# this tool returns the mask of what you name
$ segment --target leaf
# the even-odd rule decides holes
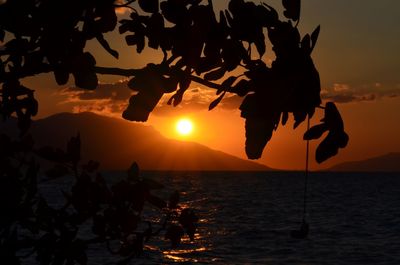
[[[284,16],[289,19],[291,19],[295,21],[298,21],[300,17],[301,1],[299,0],[282,0],[283,5],[286,10],[284,12]]]
[[[130,46],[137,45],[139,41],[140,36],[139,38],[139,36],[135,34],[136,35],[127,35],[125,36],[125,40],[128,46]]]
[[[225,91],[224,93],[220,95],[217,99],[212,102],[211,103],[209,106],[209,111],[210,111],[216,107],[221,101],[225,95],[226,93]]]
[[[264,55],[266,50],[266,46],[264,36],[263,34],[260,34],[260,36],[254,40],[254,42],[256,46],[260,58]]]
[[[181,103],[183,98],[183,94],[179,91],[177,92],[168,100],[167,104],[169,105],[173,104],[174,108],[175,107]]]
[[[335,143],[333,139],[334,137],[334,133],[333,135],[331,131],[326,138],[319,144],[316,150],[316,160],[319,164],[334,156],[338,153],[338,147]]]
[[[267,119],[252,117],[248,117],[245,122],[246,136],[245,149],[248,159],[257,159],[261,158],[264,148],[270,139],[271,139],[274,128],[274,121],[271,119]]]
[[[288,112],[283,112],[282,115],[282,125],[285,126],[287,122],[289,117]]]
[[[304,140],[308,140],[319,139],[322,135],[322,134],[328,130],[328,126],[327,128],[326,124],[319,124],[317,125],[312,127],[304,134],[303,138]]]
[[[157,13],[159,9],[159,5],[158,0],[139,0],[138,2],[141,9],[146,12],[149,13]]]
[[[216,94],[218,95],[225,91],[227,91],[233,84],[237,79],[239,77],[233,76],[232,76],[228,78],[221,84],[221,88],[219,88]]]
[[[312,32],[311,37],[311,51],[313,51],[314,47],[315,47],[319,36],[320,30],[320,26],[319,26]]]
[[[343,131],[344,131],[344,124],[341,116],[336,106],[333,102],[327,102],[325,108],[325,113],[323,121],[326,123],[330,130]]]
[[[316,162],[321,163],[334,156],[338,153],[339,148],[343,148],[347,146],[349,138],[347,134],[343,131],[330,131],[328,135],[320,144],[317,148],[316,153]]]
[[[82,88],[86,89],[93,90],[97,87],[98,83],[98,79],[94,69],[96,62],[95,58],[88,52],[78,55],[71,59],[71,66],[73,70],[72,74],[74,75],[75,81],[76,86]]]
[[[260,20],[261,21],[263,26],[268,28],[274,26],[279,20],[278,21],[279,16],[276,10],[270,6],[264,3],[262,4],[264,5],[259,5],[257,6],[258,20]]]
[[[231,92],[235,93],[239,96],[242,97],[244,96],[250,91],[249,82],[248,80],[242,79],[237,83]]]
[[[234,23],[234,21],[231,15],[228,10],[225,10],[225,16],[227,21],[230,26],[232,26]],[[226,20],[222,21],[225,22],[225,21]]]
[[[98,41],[106,51],[110,54],[115,58],[118,59],[119,57],[119,53],[115,50],[112,49],[107,41],[104,37],[103,34],[100,34],[96,36],[96,37]]]
[[[131,97],[127,109],[123,112],[122,117],[127,120],[134,121],[140,121],[142,122],[147,121],[149,115],[154,109],[161,98],[163,94],[161,91],[157,91],[145,90],[147,91],[142,91],[135,95]]]
[[[166,93],[171,93],[177,90],[178,83],[177,79],[170,77],[172,78],[164,78],[162,82],[163,84],[163,91]],[[187,85],[190,85],[190,81],[188,82],[189,84]]]
[[[303,37],[301,44],[302,49],[307,53],[311,53],[311,41],[310,36],[311,35],[307,34]]]
[[[344,131],[339,133],[338,132],[337,139],[337,143],[340,148],[345,148],[347,145],[349,140],[349,136]]]
[[[210,72],[206,73],[204,77],[207,81],[208,80],[212,81],[217,80],[223,77],[224,76],[226,71],[224,67],[222,67],[220,68]]]
[[[295,129],[306,119],[307,115],[307,113],[305,112],[299,111],[295,111],[297,112],[293,112],[294,117],[295,121],[293,128]]]
[[[67,71],[61,70],[54,70],[54,73],[55,79],[58,85],[64,85],[68,82],[69,78],[69,73]]]
[[[183,92],[180,93],[184,93],[189,87],[191,83],[190,75],[183,75],[180,81],[179,82],[179,90]]]

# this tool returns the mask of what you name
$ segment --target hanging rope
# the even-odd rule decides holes
[[[306,214],[307,196],[308,177],[309,171],[309,140],[307,140],[306,147],[306,152],[305,171],[304,192],[303,211],[303,221],[305,221]],[[307,124],[307,132],[310,128],[310,118],[308,115]]]
[[[306,148],[305,175],[305,179],[304,184],[305,182],[304,191],[303,212],[303,217],[301,226],[299,230],[292,230],[291,233],[291,237],[297,239],[303,239],[307,238],[309,231],[309,226],[305,219],[306,218],[307,194],[308,177],[309,171],[309,140],[307,140]],[[307,126],[307,131],[309,130],[310,126],[310,118],[308,115]]]

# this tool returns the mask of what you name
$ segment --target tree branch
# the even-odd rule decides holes
[[[95,67],[95,69],[96,73],[100,74],[113,75],[117,75],[129,77],[130,76],[134,76],[140,73],[144,69],[125,69],[119,68],[99,67]],[[223,87],[219,84],[214,83],[197,76],[191,75],[190,78],[192,81],[217,90],[222,88]]]
[[[144,69],[126,69],[118,68],[106,67],[102,67],[96,66],[95,68],[95,72],[99,74],[112,75],[117,75],[129,77],[130,76],[134,76],[141,72]]]

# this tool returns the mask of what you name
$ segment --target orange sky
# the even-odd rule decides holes
[[[338,106],[342,113],[350,140],[348,147],[322,165],[316,165],[313,160],[312,169],[325,168],[338,162],[362,159],[391,152],[400,152],[400,121],[398,117],[400,112],[400,54],[398,50],[400,46],[400,17],[398,13],[400,1],[386,0],[377,2],[372,0],[362,1],[363,5],[359,7],[360,1],[351,2],[343,0],[328,1],[304,0],[301,27],[302,33],[310,32],[320,23],[322,29],[319,41],[313,55],[317,68],[320,72],[324,99],[340,102]],[[234,109],[240,102],[237,97],[225,100],[215,110],[207,112],[208,104],[216,97],[213,91],[198,89],[198,85],[193,84],[181,107],[174,109],[163,105],[152,114],[148,123],[170,138],[179,138],[173,127],[177,119],[184,116],[192,119],[196,127],[194,133],[185,139],[203,144],[244,158],[244,120],[240,118],[240,111]],[[102,99],[82,100],[82,96],[75,91],[66,88],[74,83],[61,88],[56,85],[51,74],[24,80],[25,85],[36,89],[40,104],[39,118],[63,111],[73,111],[96,110],[105,114],[119,116],[126,100],[119,100],[129,96],[130,91],[121,83],[98,89]],[[304,125],[295,131],[291,129],[291,123],[284,128],[279,128],[265,150],[263,156],[259,161],[271,167],[286,169],[300,169],[304,168],[305,143],[302,139]],[[101,66],[117,66],[123,68],[138,68],[152,61],[156,62],[160,60],[160,53],[153,50],[147,50],[140,56],[135,53],[135,47],[127,48],[124,40],[114,32],[107,36],[113,48],[120,52],[120,59],[116,60],[102,50],[96,42],[91,42],[87,49],[97,57],[97,64]],[[103,83],[117,82],[122,77],[99,76]],[[268,62],[274,59],[270,47],[263,59]],[[223,6],[224,1],[215,1],[218,9]],[[107,89],[116,89],[114,94],[107,95]],[[279,6],[281,1],[273,0],[271,5]],[[312,122],[315,123],[320,119],[314,118]],[[85,95],[88,99],[93,95]],[[315,150],[314,143],[311,149]]]

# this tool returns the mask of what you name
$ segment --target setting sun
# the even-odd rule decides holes
[[[181,135],[188,135],[192,133],[193,129],[193,124],[191,120],[187,119],[180,119],[176,124],[176,131]]]

